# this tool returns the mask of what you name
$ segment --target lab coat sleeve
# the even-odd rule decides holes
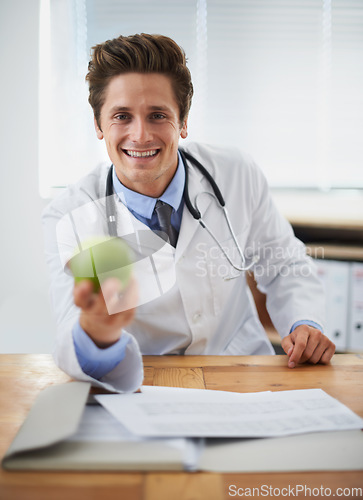
[[[278,211],[270,195],[266,180],[260,169],[252,162],[250,166],[249,187],[251,195],[250,200],[251,227],[248,241],[249,251],[258,255],[260,259],[253,269],[258,288],[267,295],[266,306],[274,325],[282,338],[289,334],[292,327],[298,321],[312,321],[324,327],[325,301],[323,288],[317,274],[316,266],[313,261],[306,253],[305,245],[295,237],[291,226],[288,222]]]
[[[57,365],[70,376],[78,380],[91,382],[95,386],[101,387],[111,391],[122,392],[130,392],[136,390],[142,384],[143,376],[143,368],[142,359],[138,344],[134,337],[129,333],[130,339],[126,346],[125,358],[109,372],[98,380],[88,375],[83,372],[77,357],[73,340],[72,330],[80,315],[80,310],[73,303],[73,278],[65,272],[59,253],[56,231],[57,222],[63,217],[62,203],[58,202],[56,207],[53,201],[44,211],[42,219],[45,243],[45,253],[51,279],[50,290],[51,298],[57,322],[57,332],[54,358]]]

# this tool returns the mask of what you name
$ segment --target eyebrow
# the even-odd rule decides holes
[[[113,115],[114,113],[121,112],[131,112],[132,108],[125,106],[115,106],[110,110],[110,114]],[[160,111],[169,112],[171,111],[169,107],[164,105],[154,105],[147,108],[151,111]]]
[[[155,111],[170,111],[170,108],[167,106],[162,105],[158,106],[152,106],[151,105],[150,110]]]
[[[113,114],[117,112],[129,112],[131,108],[126,107],[122,106],[114,106],[114,107],[110,109],[110,114]]]

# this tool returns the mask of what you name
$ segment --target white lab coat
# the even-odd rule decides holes
[[[43,215],[47,259],[51,272],[51,294],[58,322],[57,345],[54,358],[61,369],[77,379],[90,380],[95,384],[121,391],[134,390],[142,381],[142,367],[141,354],[221,354],[228,355],[273,354],[273,349],[260,322],[243,272],[235,279],[225,280],[233,271],[211,237],[184,207],[178,242],[175,250],[168,244],[163,245],[158,255],[153,255],[153,267],[146,268],[146,260],[142,262],[138,277],[142,298],[133,323],[126,328],[131,338],[124,360],[100,381],[96,381],[82,372],[75,353],[71,330],[80,313],[72,301],[73,278],[64,272],[65,264],[74,251],[76,243],[74,232],[76,226],[80,240],[92,234],[108,233],[104,212],[106,177],[109,166],[105,165],[96,169],[75,185],[71,186],[48,206]],[[304,246],[294,236],[290,225],[277,211],[271,199],[264,176],[253,160],[236,150],[228,150],[192,143],[185,148],[207,168],[216,181],[224,197],[236,236],[250,263],[252,256],[260,256],[253,269],[259,288],[267,293],[267,307],[275,326],[282,337],[288,335],[293,324],[300,320],[311,320],[323,326],[324,296],[312,260],[306,255]],[[218,202],[206,193],[198,197],[198,206],[206,222],[233,260],[240,264],[239,256]],[[151,231],[134,217],[116,197],[119,236],[134,231]],[[193,165],[188,164],[190,198],[194,204],[196,194],[204,191],[212,192],[210,184]]]

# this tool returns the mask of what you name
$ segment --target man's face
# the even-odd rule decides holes
[[[177,153],[179,137],[185,138],[187,134],[187,120],[181,125],[179,119],[179,109],[174,94],[170,78],[162,74],[154,73],[145,74],[137,73],[126,73],[112,78],[106,90],[105,101],[101,109],[100,122],[100,128],[95,121],[97,135],[99,139],[105,139],[108,154],[115,167],[118,178],[125,186],[134,191],[153,197],[159,197],[164,191],[173,177],[177,167],[178,160]]]

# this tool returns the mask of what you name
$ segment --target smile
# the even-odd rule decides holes
[[[125,149],[123,150],[128,156],[133,157],[142,157],[140,158],[148,157],[152,157],[156,155],[159,151],[160,150],[153,150],[143,151],[127,150]]]

